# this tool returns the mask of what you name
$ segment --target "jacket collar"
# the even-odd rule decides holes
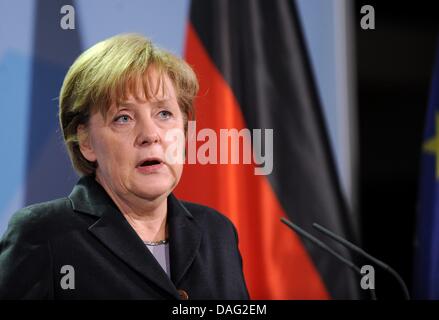
[[[115,254],[148,280],[152,282],[161,290],[166,292],[174,297],[178,298],[177,286],[190,267],[195,258],[201,242],[201,229],[188,209],[172,193],[168,197],[168,225],[170,248],[171,280],[166,274],[140,238],[124,217],[118,208],[100,184],[91,176],[83,176],[75,186],[69,197],[74,211],[91,215],[99,218],[87,229]]]

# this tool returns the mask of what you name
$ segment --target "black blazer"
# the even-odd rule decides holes
[[[188,297],[192,299],[248,299],[248,293],[243,275],[236,230],[228,219],[213,209],[192,203],[179,201],[171,194],[168,198],[168,222],[171,278],[167,275],[118,209],[106,192],[92,176],[81,178],[69,197],[29,206],[14,214],[0,243],[0,299],[178,299]],[[72,269],[60,271],[63,266],[72,266],[74,271],[74,288],[63,289],[60,282],[67,274],[72,281]]]

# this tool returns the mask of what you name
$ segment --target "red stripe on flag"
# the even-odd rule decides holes
[[[176,190],[176,194],[179,198],[207,205],[216,209],[230,218],[237,228],[240,242],[240,249],[243,259],[245,277],[252,299],[328,299],[329,295],[317,271],[299,238],[278,220],[285,214],[266,177],[254,175],[254,165],[234,164],[185,164],[182,178]],[[233,128],[240,130],[246,127],[239,105],[232,91],[209,57],[192,26],[189,24],[187,32],[186,59],[194,69],[200,82],[200,92],[196,101],[197,131],[203,128],[214,129],[218,137],[220,128],[228,129]]]

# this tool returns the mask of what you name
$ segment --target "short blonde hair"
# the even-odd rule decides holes
[[[195,74],[191,68],[185,61],[170,53],[155,46],[149,39],[137,34],[122,34],[110,38],[96,44],[81,54],[75,61],[66,74],[59,96],[59,119],[67,149],[74,168],[79,173],[83,175],[93,174],[96,169],[96,164],[87,160],[80,151],[77,133],[78,125],[87,125],[90,116],[94,111],[99,111],[105,116],[111,104],[126,98],[128,94],[136,95],[138,86],[142,84],[146,99],[156,96],[157,92],[152,92],[147,74],[149,66],[153,66],[159,73],[159,80],[162,84],[164,75],[169,77],[175,89],[179,106],[184,116],[184,126],[187,131],[187,121],[194,119],[195,115],[193,101],[198,91],[198,82]],[[159,84],[156,91],[161,87],[163,91],[165,87]]]

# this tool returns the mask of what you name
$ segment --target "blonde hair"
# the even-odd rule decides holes
[[[155,46],[149,39],[137,34],[122,34],[107,39],[96,44],[81,54],[71,66],[66,75],[59,95],[59,118],[66,147],[75,170],[84,175],[93,174],[96,169],[96,164],[85,159],[80,150],[77,134],[77,129],[80,124],[87,125],[90,116],[94,111],[99,111],[105,116],[111,104],[126,98],[128,94],[136,95],[138,86],[142,86],[146,99],[154,97],[159,89],[165,90],[163,84],[163,77],[167,74],[173,85],[176,93],[179,106],[184,116],[184,126],[187,131],[187,121],[194,119],[195,115],[193,101],[198,91],[198,82],[195,74],[191,68],[186,62],[172,54]],[[158,71],[160,84],[156,87],[156,92],[152,92],[148,71],[152,65]]]

